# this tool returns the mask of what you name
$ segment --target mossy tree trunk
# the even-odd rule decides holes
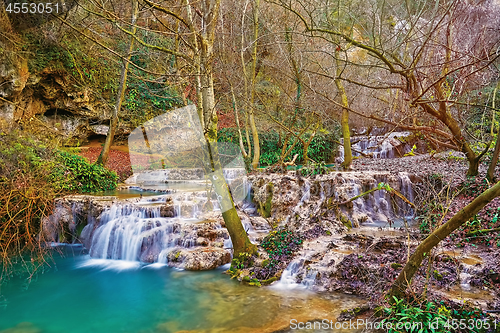
[[[419,268],[423,260],[439,242],[443,240],[454,231],[461,226],[481,210],[487,204],[500,195],[500,181],[496,185],[485,191],[451,218],[451,219],[431,233],[416,249],[409,259],[407,263],[393,284],[387,296],[395,296],[401,298],[404,294],[406,289],[410,284],[413,277]]]
[[[500,152],[500,141],[499,139],[500,135],[498,132],[497,134],[497,138],[492,158],[489,165],[487,173],[487,179],[491,181],[494,181],[494,173],[498,160]],[[496,96],[498,89],[500,86],[500,81],[498,81],[496,86],[493,92],[492,103],[493,112],[492,123],[492,136],[493,134],[493,130],[495,123],[495,118],[496,113],[495,106]]]
[[[259,25],[259,14],[260,0],[254,0],[253,9],[253,46],[252,50],[251,79],[250,105],[249,106],[249,124],[252,132],[253,144],[254,147],[253,152],[252,168],[257,169],[259,165],[260,155],[260,144],[259,137],[255,121],[254,111],[253,110],[255,99],[255,90],[257,75],[257,55],[258,47]]]
[[[335,52],[336,66],[336,74],[335,83],[339,93],[341,97],[341,102],[343,107],[341,117],[341,126],[343,139],[344,159],[342,165],[344,170],[348,170],[352,162],[352,152],[350,139],[349,116],[349,110],[348,112],[349,105],[347,95],[344,87],[340,77],[342,73],[342,64],[340,58],[340,51],[338,46]]]
[[[222,213],[222,215],[233,244],[233,255],[236,257],[243,253],[256,253],[256,246],[251,243],[238,215],[228,186],[224,177],[218,151],[217,140],[217,128],[218,118],[215,106],[216,106],[214,91],[213,71],[212,62],[213,54],[214,34],[218,18],[220,4],[220,0],[215,0],[208,6],[203,8],[203,13],[205,13],[206,25],[202,26],[199,36],[200,44],[200,63],[195,67],[200,68],[199,76],[201,83],[200,89],[202,100],[200,114],[204,116],[200,120],[204,129],[205,137],[207,144],[209,161],[206,163],[206,172],[209,176],[211,183],[213,184]]]
[[[118,25],[119,29],[132,37],[140,44],[148,48],[163,52],[171,56],[176,56],[177,61],[184,61],[184,66],[190,70],[186,75],[195,78],[197,102],[197,110],[203,130],[208,150],[208,159],[205,170],[214,186],[223,213],[223,217],[232,240],[235,255],[245,252],[255,253],[256,247],[250,241],[237,214],[229,189],[223,176],[217,146],[217,127],[218,119],[215,106],[214,85],[212,68],[215,33],[218,22],[221,0],[207,0],[199,2],[193,2],[185,0],[169,7],[164,7],[150,0],[144,0],[149,6],[151,12],[158,11],[172,18],[173,26],[170,31],[177,31],[174,24],[178,23],[189,31],[189,38],[179,38],[186,48],[180,48],[177,44],[174,50],[161,45],[150,44],[136,35],[133,31],[126,30]],[[117,24],[116,14],[105,12],[102,14],[96,13]],[[169,31],[166,38],[172,38]],[[194,12],[201,18],[195,17]]]
[[[491,161],[490,162],[487,173],[487,178],[490,182],[495,180],[494,173],[499,156],[500,152],[500,135],[497,134],[497,137],[495,146]]]
[[[256,253],[256,246],[251,243],[238,215],[228,186],[224,178],[217,145],[217,126],[218,118],[215,109],[215,101],[213,87],[213,79],[211,74],[211,67],[208,63],[202,66],[208,72],[201,74],[203,85],[202,89],[203,97],[203,108],[204,118],[208,123],[205,124],[207,145],[209,156],[209,161],[206,172],[209,176],[211,183],[213,184],[222,213],[222,215],[233,244],[234,257],[238,256],[242,253]]]

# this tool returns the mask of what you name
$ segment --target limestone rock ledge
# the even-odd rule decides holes
[[[169,253],[167,257],[169,266],[182,269],[198,271],[199,270],[209,270],[214,269],[231,261],[231,255],[229,251],[223,249],[198,247],[194,249],[184,249],[174,250]]]

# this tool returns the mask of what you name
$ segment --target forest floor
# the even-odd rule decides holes
[[[133,174],[130,158],[130,154],[129,152],[128,145],[118,142],[111,146],[110,154],[109,155],[108,160],[105,167],[116,172],[120,178],[122,182]],[[102,145],[104,144],[104,140],[93,140],[88,144],[84,146],[80,147],[79,155],[85,158],[90,162],[93,163],[96,161],[102,150]]]

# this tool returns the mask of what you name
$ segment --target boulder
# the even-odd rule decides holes
[[[214,269],[231,261],[231,253],[227,250],[216,248],[199,247],[192,249],[176,249],[170,252],[167,257],[169,266],[183,269],[197,271]]]

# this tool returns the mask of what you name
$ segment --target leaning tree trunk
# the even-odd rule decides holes
[[[116,130],[118,122],[118,115],[120,112],[125,93],[128,69],[134,42],[134,37],[131,35],[128,51],[126,58],[123,58],[122,64],[122,68],[119,87],[116,101],[106,139],[105,143],[101,152],[95,164],[105,165],[107,161]],[[132,34],[135,35],[137,29],[136,24],[138,13],[138,4],[137,0],[133,0],[132,3],[132,16],[131,18]]]
[[[416,249],[409,259],[407,263],[393,284],[388,294],[390,296],[402,297],[406,289],[410,284],[412,278],[419,268],[425,256],[428,255],[435,246],[481,210],[481,209],[495,198],[500,195],[500,181],[496,185],[485,191],[475,199],[427,237]]]

